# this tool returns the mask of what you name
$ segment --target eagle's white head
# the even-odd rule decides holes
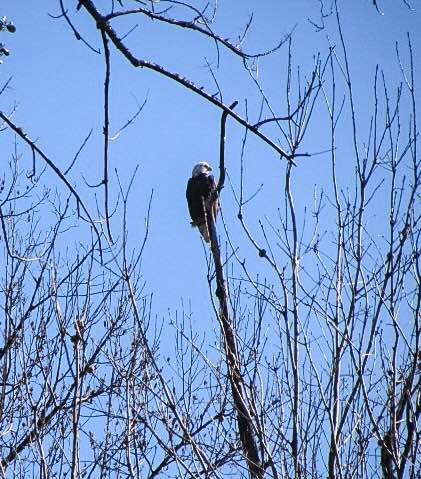
[[[212,172],[212,168],[208,163],[204,162],[199,162],[199,163],[195,165],[192,171],[192,177],[195,177],[201,174],[208,174],[211,170]]]

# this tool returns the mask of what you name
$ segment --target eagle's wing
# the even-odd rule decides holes
[[[205,217],[203,205],[203,198],[206,193],[206,186],[200,178],[196,177],[193,177],[188,180],[186,192],[186,197],[188,205],[189,212],[192,220],[192,225],[195,226],[205,221]]]
[[[209,243],[209,231],[206,217],[212,216],[214,222],[219,208],[219,203],[216,194],[216,184],[213,176],[203,175],[199,175],[189,179],[187,184],[186,195],[189,211],[192,221],[192,226],[197,226],[205,241]]]

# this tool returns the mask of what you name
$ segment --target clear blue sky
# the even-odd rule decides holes
[[[133,69],[120,55],[113,52],[111,88],[111,133],[118,130],[147,97],[146,106],[136,122],[110,145],[110,172],[117,168],[125,185],[138,164],[140,169],[132,191],[129,215],[129,230],[132,246],[143,238],[145,214],[150,193],[154,189],[149,238],[143,264],[146,291],[155,291],[155,313],[162,315],[179,308],[181,301],[192,301],[195,316],[205,328],[213,323],[205,275],[206,268],[201,241],[197,232],[190,228],[185,199],[185,186],[193,165],[200,160],[217,166],[220,111],[178,85],[150,71]],[[103,59],[78,42],[65,22],[46,15],[59,13],[58,2],[22,2],[3,0],[0,13],[13,20],[17,28],[16,33],[1,36],[12,53],[0,67],[0,80],[2,84],[13,75],[12,86],[0,99],[0,109],[7,113],[15,102],[19,105],[13,120],[27,132],[61,169],[66,169],[89,129],[94,128],[93,136],[72,171],[71,178],[89,205],[93,206],[93,191],[84,186],[82,176],[92,183],[100,182],[102,171],[102,137]],[[401,80],[395,52],[396,40],[407,59],[406,32],[410,33],[415,56],[416,77],[420,86],[421,57],[420,10],[410,11],[398,0],[380,2],[384,15],[379,15],[368,0],[339,1],[354,86],[357,117],[360,126],[368,125],[372,108],[372,84],[376,63],[380,64],[393,91]],[[338,36],[333,16],[326,19],[326,28],[318,33],[308,20],[319,21],[319,4],[316,0],[258,1],[220,1],[214,27],[215,31],[234,40],[241,32],[251,12],[255,16],[244,50],[252,52],[266,50],[294,28],[292,48],[294,69],[299,66],[303,78],[311,73],[315,54],[325,57],[330,44],[338,46]],[[181,31],[138,16],[114,23],[121,36],[138,22],[138,27],[126,40],[136,54],[179,73],[211,91],[216,91],[204,59],[215,65],[216,51],[213,43],[194,32]],[[246,210],[254,227],[258,218],[277,218],[277,208],[282,206],[282,169],[278,156],[262,143],[250,138],[245,157],[247,171],[245,179],[246,194],[253,194],[262,183],[263,189]],[[245,114],[244,101],[247,97],[250,118],[255,120],[261,103],[255,87],[244,71],[240,59],[221,50],[221,66],[215,72],[226,102],[239,101],[238,112]],[[287,51],[284,46],[275,55],[260,60],[259,78],[277,114],[284,115],[286,111],[285,92]],[[314,185],[324,186],[328,170],[328,156],[318,155],[301,160],[295,173],[294,186],[298,210],[302,213],[304,205],[312,203]],[[327,118],[322,108],[318,108],[301,152],[318,152],[328,149]],[[227,168],[234,185],[238,188],[242,129],[229,120],[227,144]],[[227,183],[222,199],[224,217],[243,258],[251,251],[238,228],[234,198]],[[100,48],[100,37],[91,18],[84,11],[74,12],[74,2],[67,2],[72,20],[83,35],[95,47]],[[341,152],[340,166],[345,186],[349,175],[349,157],[352,151],[348,144]],[[12,150],[12,137],[4,134],[0,138],[0,148],[3,166]],[[350,136],[349,123],[344,121],[342,132],[344,145]],[[112,198],[117,196],[117,178],[112,173]],[[30,162],[30,152],[22,147],[25,161]],[[277,132],[268,128],[267,132],[277,139]],[[119,222],[117,218],[112,224],[117,231]],[[96,190],[101,202],[102,191]],[[363,136],[369,132],[362,127]]]

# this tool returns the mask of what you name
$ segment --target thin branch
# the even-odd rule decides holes
[[[109,203],[109,188],[108,170],[109,148],[109,97],[110,75],[111,72],[110,67],[110,51],[108,45],[108,40],[103,30],[101,30],[101,35],[104,47],[105,67],[104,90],[104,125],[103,129],[104,141],[104,153],[103,174],[104,196],[104,209],[107,232],[110,242],[113,243],[113,241],[110,224]]]
[[[226,120],[228,115],[228,111],[224,111],[221,117],[220,140],[220,153],[219,174],[219,178],[217,187],[216,191],[218,195],[224,186],[225,178],[225,144]],[[232,110],[238,105],[238,101],[234,101],[229,107],[230,110]]]
[[[67,10],[65,9],[63,4],[63,0],[60,0],[61,15],[57,17],[58,16],[48,15],[52,18],[58,18],[63,17],[66,21],[72,30],[77,40],[81,40],[87,47],[95,53],[100,54],[100,51],[96,49],[87,42],[82,36],[76,28],[75,28],[67,14]]]
[[[147,9],[139,7],[140,8],[126,10],[112,13],[104,16],[103,19],[106,22],[120,16],[130,15],[140,13],[145,15],[151,19],[156,20],[176,26],[198,32],[214,40],[242,58],[258,58],[269,55],[280,49],[287,39],[283,37],[276,46],[264,52],[253,54],[249,54],[244,52],[239,48],[233,44],[228,39],[224,39],[212,31],[206,23],[209,29],[206,29],[194,22],[180,20],[168,17],[158,13],[153,12]],[[250,20],[243,35],[242,41],[250,25]]]
[[[0,90],[0,97],[3,93],[8,87],[12,79],[12,77],[11,75]]]
[[[18,127],[0,110],[0,118],[20,137],[29,145],[31,149],[37,153],[54,172],[65,185],[76,200],[77,206],[83,210],[98,239],[100,253],[102,257],[102,245],[99,231],[94,221],[76,189],[71,184],[60,170],[34,142],[23,132],[22,128]]]
[[[85,138],[75,155],[71,163],[68,168],[67,168],[63,174],[66,175],[70,172],[71,169],[74,165],[77,160],[78,157],[83,149],[86,145],[93,131],[93,129],[91,129],[87,136]]]
[[[139,115],[143,109],[147,102],[147,96],[144,101],[140,106],[138,103],[138,108],[136,111],[126,122],[113,136],[109,138],[109,141],[113,141],[117,139],[125,129],[131,125],[136,119]],[[137,99],[135,98],[135,99],[137,103]]]

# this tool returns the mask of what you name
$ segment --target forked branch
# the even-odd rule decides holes
[[[94,19],[99,30],[105,33],[114,45],[117,50],[135,67],[141,67],[149,69],[175,81],[179,84],[192,91],[220,109],[258,137],[289,162],[293,162],[293,157],[268,137],[264,134],[260,132],[258,128],[250,123],[242,117],[234,112],[225,104],[214,96],[208,93],[203,89],[184,77],[167,69],[156,63],[144,60],[137,57],[132,53],[110,25],[107,20],[108,16],[103,16],[97,9],[91,0],[80,0],[80,3]]]
[[[75,199],[77,205],[78,211],[81,209],[87,217],[87,220],[91,225],[98,239],[100,254],[102,254],[102,251],[100,234],[96,225],[87,208],[76,190],[61,171],[35,143],[35,142],[28,137],[21,128],[14,124],[4,113],[0,111],[0,118],[21,138],[26,142],[31,149],[33,153],[37,153],[54,172],[65,185]]]

